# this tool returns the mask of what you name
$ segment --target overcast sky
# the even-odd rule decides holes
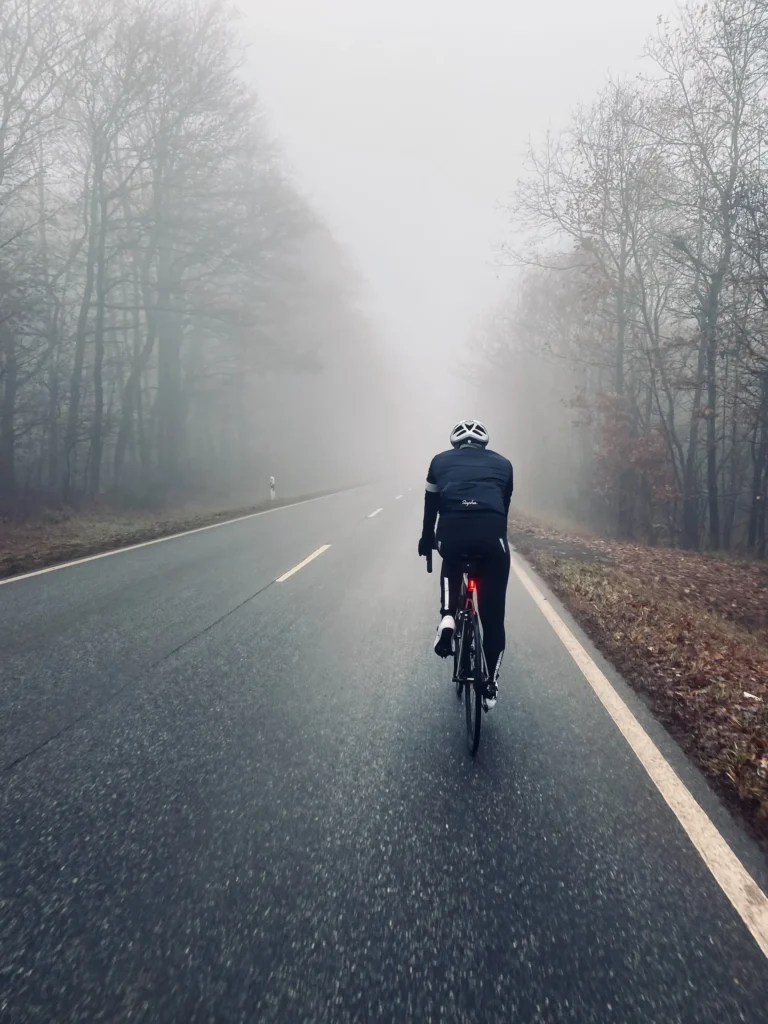
[[[369,305],[387,338],[421,368],[460,346],[499,293],[500,284],[493,266],[494,249],[509,233],[499,208],[519,175],[527,139],[563,124],[575,99],[593,96],[608,72],[637,73],[645,37],[654,30],[658,14],[672,9],[669,0],[319,0],[240,0],[251,57],[250,69],[274,132],[298,183],[352,255],[368,286]]]

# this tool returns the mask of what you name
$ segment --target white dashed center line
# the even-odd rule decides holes
[[[372,512],[368,517],[368,518],[372,518],[379,514],[379,513],[384,509],[380,508]]]
[[[323,553],[328,550],[330,546],[328,543],[319,548],[298,564],[281,576],[276,579],[275,583],[280,583],[284,582]]]
[[[395,496],[395,500],[400,500],[403,496],[402,494]]]

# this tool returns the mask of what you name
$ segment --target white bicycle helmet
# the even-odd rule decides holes
[[[456,424],[451,433],[450,438],[451,446],[458,447],[464,444],[475,444],[484,447],[489,443],[489,434],[484,424],[478,420],[472,419],[466,419]]]

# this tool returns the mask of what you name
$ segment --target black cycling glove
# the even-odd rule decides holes
[[[420,557],[426,557],[435,547],[435,540],[434,535],[422,535],[418,544],[418,553]]]

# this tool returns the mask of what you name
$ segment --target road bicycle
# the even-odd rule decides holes
[[[484,702],[489,676],[483,646],[482,629],[478,609],[478,593],[476,576],[477,566],[471,559],[462,559],[462,582],[459,597],[454,638],[454,666],[453,679],[458,700],[464,697],[467,741],[469,752],[474,758],[479,747]],[[427,571],[432,572],[431,552],[427,557]]]

